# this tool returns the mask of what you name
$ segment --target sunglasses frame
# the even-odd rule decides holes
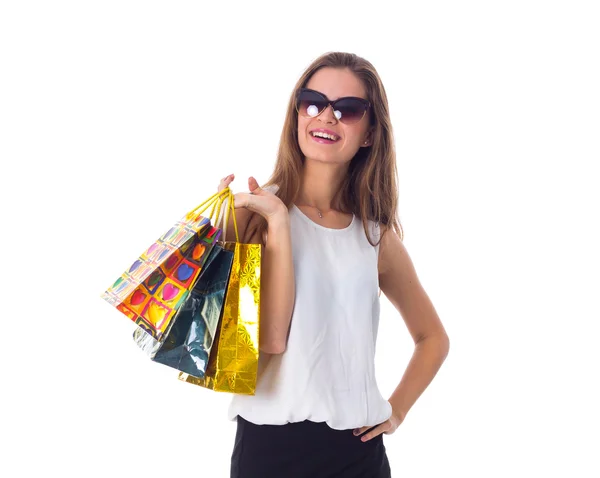
[[[318,91],[312,89],[306,88],[300,88],[297,93],[296,98],[296,110],[300,115],[299,100],[300,95],[304,92],[308,92],[313,93],[323,98],[323,99],[327,104],[317,115],[313,116],[309,116],[301,115],[308,118],[316,118],[321,114],[330,106],[332,107],[335,117],[335,106],[339,101],[350,99],[357,100],[365,105],[362,116],[356,121],[351,123],[347,123],[340,119],[335,118],[345,124],[355,124],[361,121],[364,117],[366,113],[371,107],[371,102],[363,98],[351,96],[343,97],[339,98],[334,101],[329,100],[324,94]]]

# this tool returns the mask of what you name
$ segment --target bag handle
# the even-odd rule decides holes
[[[230,212],[232,216],[234,228],[236,241],[238,243],[240,242],[238,233],[234,202],[234,196],[232,192],[229,188],[226,188],[229,192],[227,196],[219,203],[219,211],[217,217],[219,217],[221,204],[226,201],[227,203],[224,213],[223,240],[225,242],[227,228]]]
[[[219,227],[221,220],[221,209],[223,202],[227,202],[227,205],[224,211],[225,214],[223,232],[224,232],[223,237],[225,237],[229,216],[231,212],[233,221],[236,239],[236,242],[239,242],[239,238],[235,213],[234,196],[230,188],[228,187],[209,198],[192,210],[186,215],[186,219],[192,219],[197,220],[201,214],[205,212],[208,208],[212,208],[208,218],[214,225],[214,227]]]
[[[225,188],[225,189],[213,195],[190,211],[186,214],[186,219],[191,220],[189,219],[197,220],[202,213],[212,205],[213,206],[223,197],[229,194],[228,189],[230,188]]]

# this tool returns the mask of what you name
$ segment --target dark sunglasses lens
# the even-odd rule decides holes
[[[297,108],[298,112],[302,115],[308,117],[314,117],[321,113],[327,104],[327,103],[321,96],[314,93],[308,92],[301,92],[298,97]]]
[[[354,99],[343,99],[335,104],[335,115],[340,121],[346,124],[350,124],[355,123],[361,120],[366,110],[366,105],[361,101]]]

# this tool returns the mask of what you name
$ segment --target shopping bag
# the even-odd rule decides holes
[[[255,395],[258,368],[259,348],[261,244],[243,244],[239,242],[232,195],[229,196],[229,209],[233,214],[233,223],[235,228],[236,242],[220,242],[222,249],[233,252],[233,260],[221,316],[204,377],[198,377],[185,372],[179,372],[178,379],[215,391],[247,395]]]
[[[178,222],[154,243],[100,296],[138,325],[140,329],[155,339],[160,341],[163,337],[176,313],[185,300],[199,276],[203,266],[222,231],[212,226],[209,218],[202,216],[203,211],[212,206],[211,216],[215,207],[221,204],[220,200],[226,193],[221,192],[214,195],[181,218]]]
[[[134,332],[133,336],[135,341],[150,357],[154,361],[199,377],[204,377],[210,354],[221,315],[225,293],[233,259],[233,253],[223,249],[218,243],[213,248],[198,279],[180,308],[164,336],[164,340],[158,341],[138,328]]]

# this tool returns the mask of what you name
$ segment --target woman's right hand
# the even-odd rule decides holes
[[[236,209],[241,208],[245,208],[252,212],[260,214],[269,223],[274,220],[288,215],[288,210],[284,203],[274,194],[269,191],[261,189],[254,177],[250,177],[248,180],[249,193],[238,193],[234,195],[234,206]],[[218,189],[219,192],[228,187],[236,177],[232,174],[221,180]]]

